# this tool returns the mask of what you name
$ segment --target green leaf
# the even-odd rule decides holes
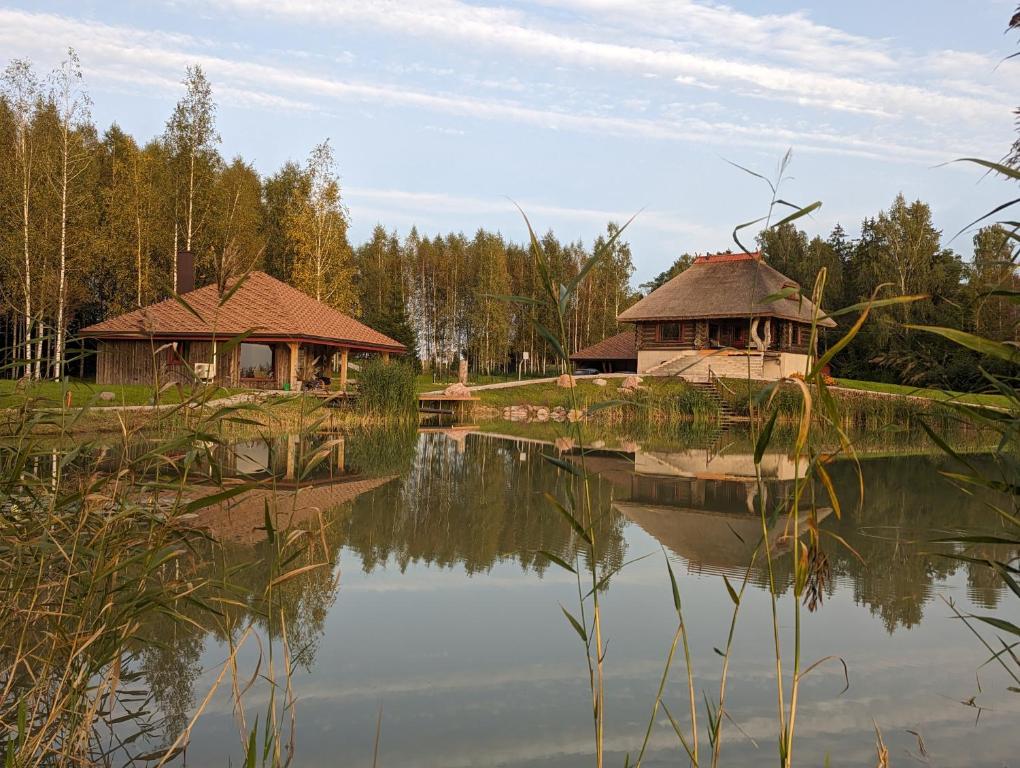
[[[537,554],[542,556],[566,570],[576,574],[576,570],[565,561],[556,555],[546,550],[539,550]]]
[[[977,158],[967,157],[959,158],[951,162],[966,162],[973,163],[986,168],[1000,174],[1016,180],[1020,180],[1020,170],[998,163]]]
[[[564,615],[569,621],[586,646],[588,643],[588,637],[585,629],[575,617],[561,604],[560,607]]]
[[[575,293],[577,288],[581,283],[590,270],[610,252],[613,246],[623,232],[634,220],[640,212],[640,211],[630,217],[626,223],[621,227],[606,241],[598,246],[594,254],[588,258],[577,274],[568,282],[568,290],[571,295]]]
[[[735,606],[740,606],[740,599],[737,593],[734,589],[730,582],[725,574],[723,574],[724,583],[729,594],[730,598]]]
[[[268,498],[264,502],[264,526],[267,533],[267,537],[270,542],[275,541],[275,529],[269,507]]]
[[[186,301],[178,294],[172,294],[172,298],[200,321],[205,322],[201,315]]]
[[[585,529],[571,513],[549,492],[545,492],[544,495],[549,502],[558,510],[579,537],[591,546],[591,538]]]
[[[938,326],[912,325],[908,323],[905,327],[939,335],[961,346],[971,349],[984,355],[1001,359],[1011,362],[1020,362],[1020,348],[955,329]]]
[[[800,289],[796,286],[789,286],[777,292],[770,294],[762,299],[760,303],[763,304],[769,304],[784,299],[788,298],[794,295],[799,295]]]
[[[885,299],[875,300],[871,300],[850,305],[835,311],[826,312],[825,316],[831,318],[853,313],[866,309],[871,309],[893,305],[909,303],[930,298],[929,294],[916,294],[914,295],[903,295]]]
[[[737,233],[741,230],[759,223],[766,220],[768,218],[763,216],[747,222],[737,225],[734,229],[732,233],[733,240],[740,248],[743,253],[750,253],[749,249],[742,243],[738,237]]]
[[[557,356],[562,361],[568,361],[569,357],[562,346],[560,341],[556,338],[554,334],[543,325],[536,322],[534,325],[535,329],[549,342]]]
[[[758,438],[755,445],[754,456],[754,462],[756,465],[761,463],[762,458],[769,444],[778,415],[778,409],[772,411],[773,412]]]
[[[219,492],[190,501],[184,508],[186,513],[192,513],[204,508],[215,505],[246,492],[256,487],[254,484],[243,484]]]
[[[578,477],[582,477],[583,473],[579,467],[556,457],[546,454],[542,454],[542,458],[552,464]]]
[[[219,299],[219,306],[221,307],[229,301],[248,279],[251,273],[246,272],[235,282],[233,286],[226,291]]]
[[[666,560],[667,568],[671,584],[674,604],[678,617],[682,620],[682,610],[680,594],[674,572],[671,566],[670,560],[666,554],[664,548],[663,552]]]
[[[790,223],[819,209],[822,205],[822,201],[816,201],[790,214],[778,222],[771,225],[770,229],[775,229],[784,225]]]
[[[1020,636],[1020,627],[1008,621],[992,616],[987,616],[971,615],[971,617],[979,620],[1005,632]]]
[[[725,158],[721,158],[726,162],[736,168],[754,177],[764,181],[767,184],[774,195],[777,191],[772,181],[765,176],[761,174]]]

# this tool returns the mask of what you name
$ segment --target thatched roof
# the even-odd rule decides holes
[[[302,340],[377,351],[405,352],[404,345],[263,272],[251,272],[223,305],[216,285],[208,285],[185,294],[181,298],[195,313],[173,298],[121,315],[83,329],[80,335],[102,339],[198,339],[216,337],[224,340],[254,329],[249,340]]]
[[[632,328],[625,331],[605,339],[571,354],[570,359],[575,361],[584,360],[637,360],[637,348],[635,332]]]
[[[740,253],[697,257],[692,266],[620,314],[617,319],[624,322],[765,316],[810,323],[817,310],[811,301],[798,293],[764,304],[765,298],[797,284],[764,262],[759,253],[747,254]],[[834,327],[836,323],[820,312],[819,326]]]

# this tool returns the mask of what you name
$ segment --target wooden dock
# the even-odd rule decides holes
[[[471,403],[479,401],[479,397],[471,395],[449,395],[442,393],[421,393],[418,399],[418,413],[424,415],[447,416],[462,419],[468,411]]]
[[[357,400],[358,396],[356,391],[307,390],[303,394],[314,396],[323,401],[327,407],[339,407],[353,403]]]

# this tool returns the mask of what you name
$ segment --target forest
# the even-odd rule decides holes
[[[74,340],[77,328],[174,295],[177,253],[195,253],[198,286],[213,282],[223,287],[249,270],[262,269],[416,349],[423,366],[445,366],[465,356],[474,370],[485,373],[516,371],[523,352],[530,352],[535,373],[554,365],[554,354],[529,320],[542,309],[501,301],[500,295],[535,296],[540,283],[529,245],[512,242],[496,231],[424,235],[415,228],[403,235],[378,224],[367,242],[352,245],[335,149],[327,139],[310,150],[304,163],[289,162],[265,176],[239,155],[228,160],[217,127],[213,87],[200,67],[189,67],[183,77],[184,92],[159,135],[143,143],[114,124],[101,132],[91,119],[91,105],[78,56],[70,49],[61,67],[43,77],[27,60],[11,60],[0,79],[0,360],[8,377],[59,378],[86,372]],[[791,224],[762,232],[758,243],[767,261],[811,292],[820,268],[827,270],[823,306],[835,308],[856,304],[874,295],[925,294],[924,300],[881,309],[836,361],[837,372],[846,377],[965,389],[980,388],[982,375],[971,353],[905,328],[908,323],[937,324],[974,331],[1004,341],[1016,341],[1018,309],[1008,292],[1019,287],[1007,232],[992,226],[974,233],[974,259],[967,261],[945,245],[926,203],[900,198],[862,223],[854,240],[838,225],[827,238],[811,237]],[[632,285],[635,258],[611,221],[593,243],[561,242],[551,230],[540,238],[557,280],[571,279],[594,252],[605,254],[571,303],[567,333],[575,350],[617,332],[616,313],[690,264],[694,255],[685,252],[668,270],[636,290]],[[703,245],[717,251],[730,237],[721,231],[718,242]]]

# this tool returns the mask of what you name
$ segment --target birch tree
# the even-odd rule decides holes
[[[68,48],[67,58],[51,76],[51,100],[57,108],[59,117],[59,164],[57,179],[60,203],[60,237],[59,244],[57,313],[54,343],[54,374],[57,381],[63,379],[64,353],[67,313],[67,280],[69,207],[71,203],[70,195],[74,194],[74,187],[90,163],[89,153],[81,146],[79,132],[85,129],[88,123],[90,102],[84,84],[79,57],[74,49]]]
[[[201,67],[195,64],[187,68],[184,80],[185,95],[177,104],[165,130],[164,139],[174,164],[177,177],[177,193],[175,197],[175,226],[173,242],[173,289],[177,291],[177,252],[179,244],[178,220],[180,216],[179,206],[183,206],[184,251],[193,251],[193,241],[204,213],[203,198],[208,190],[218,157],[215,146],[221,141],[215,126],[215,104],[212,97],[212,88]]]
[[[292,200],[285,227],[288,236],[296,245],[296,258],[293,271],[293,284],[317,299],[344,312],[358,314],[358,298],[354,286],[354,270],[353,255],[347,239],[348,215],[342,203],[339,178],[331,146],[327,139],[312,150],[305,168],[306,183],[299,196]]]
[[[27,378],[38,374],[38,362],[35,370],[32,366],[33,313],[32,298],[32,251],[30,231],[31,208],[33,199],[33,119],[38,107],[40,95],[40,84],[29,61],[15,58],[5,69],[2,80],[3,96],[11,111],[14,124],[12,147],[20,195],[21,252],[22,256],[20,282],[23,295],[23,329],[24,373]]]

